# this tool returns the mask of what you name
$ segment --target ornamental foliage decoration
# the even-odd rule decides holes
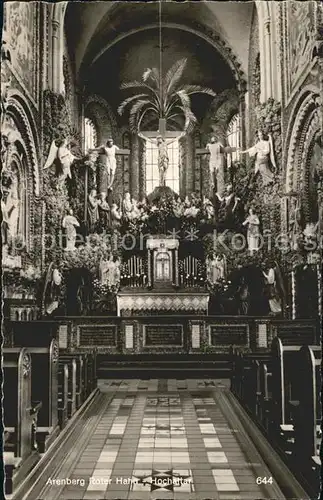
[[[125,99],[120,105],[117,112],[121,115],[127,110],[129,110],[129,120],[130,128],[133,133],[137,133],[143,126],[147,126],[160,118],[166,119],[168,126],[176,129],[183,128],[183,117],[184,119],[184,130],[188,132],[192,131],[197,120],[191,109],[191,96],[194,94],[205,94],[213,97],[216,95],[212,89],[195,85],[182,85],[181,80],[187,64],[187,58],[177,60],[163,77],[158,68],[147,68],[143,74],[142,80],[122,84],[121,89],[137,92]]]

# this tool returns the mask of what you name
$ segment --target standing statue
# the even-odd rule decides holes
[[[247,153],[251,156],[256,156],[255,165],[255,174],[260,173],[262,178],[263,184],[267,185],[273,182],[274,175],[270,167],[270,163],[274,169],[277,170],[274,154],[274,150],[272,136],[268,133],[268,140],[266,140],[263,132],[259,129],[258,134],[259,140],[254,146],[244,151],[239,152],[242,154]]]
[[[215,199],[216,201],[216,206],[215,208],[216,214],[220,216],[219,212],[221,211],[222,215],[221,218],[225,229],[233,229],[235,225],[235,214],[238,203],[240,200],[240,198],[236,196],[235,192],[234,192],[232,184],[226,186],[225,193],[223,197],[217,191]]]
[[[98,207],[99,217],[102,227],[105,228],[109,226],[110,224],[110,207],[106,199],[108,193],[104,192],[100,192],[100,197],[98,201]]]
[[[9,241],[9,219],[7,207],[2,194],[1,205],[2,218],[1,227],[1,234],[3,249],[3,253],[6,254],[7,252],[8,245]]]
[[[58,167],[58,172],[59,182],[60,186],[67,178],[72,179],[71,170],[71,166],[75,160],[79,159],[72,154],[69,148],[68,142],[67,138],[60,141],[57,147],[54,139],[52,142],[47,160],[43,168],[44,170],[54,165]]]
[[[110,268],[109,260],[101,259],[99,266],[99,276],[101,285],[107,285],[108,283],[109,270]]]
[[[12,241],[16,237],[18,233],[19,215],[20,201],[18,195],[18,191],[17,186],[13,186],[9,192],[6,201],[6,210],[5,212],[7,216],[7,223],[9,240]]]
[[[274,315],[280,314],[282,311],[282,307],[280,298],[278,293],[276,279],[276,275],[275,270],[272,266],[268,265],[264,265],[265,269],[263,271],[263,275],[265,279],[265,286],[266,296],[268,300],[271,314]]]
[[[251,255],[255,252],[259,250],[259,241],[260,233],[259,229],[260,223],[258,216],[254,213],[252,208],[249,209],[249,214],[245,221],[243,223],[244,227],[246,224],[248,227],[247,232],[247,236],[248,248]]]
[[[57,268],[51,268],[50,269],[51,273],[47,276],[46,280],[47,284],[45,287],[45,292],[44,303],[45,311],[47,315],[52,315],[59,308],[60,302],[61,288],[62,280],[62,276],[60,272]]]
[[[102,192],[107,193],[112,187],[114,180],[116,169],[116,153],[120,148],[114,144],[112,139],[108,139],[105,146],[103,145],[97,148],[89,150],[89,154],[96,152],[99,154],[99,192],[102,193]]]
[[[75,246],[76,238],[77,233],[75,228],[80,226],[79,222],[77,220],[73,214],[73,210],[69,208],[68,214],[64,218],[62,223],[62,227],[67,230],[66,231],[66,246],[65,251],[73,251],[75,250]]]
[[[226,258],[224,255],[212,254],[211,258],[207,258],[206,264],[207,268],[207,279],[209,283],[213,285],[226,278]]]
[[[301,199],[299,196],[296,201],[291,199],[291,211],[289,219],[289,237],[292,250],[298,250],[299,246],[299,239],[302,232],[301,226],[302,220],[302,210]]]
[[[11,77],[8,66],[11,64],[11,56],[10,51],[7,47],[7,44],[5,40],[2,40],[1,47],[1,92],[0,109],[0,113],[1,119],[0,117],[1,130],[5,122],[6,115],[8,103],[8,92],[11,85]]]
[[[161,187],[166,185],[166,177],[169,164],[168,147],[171,144],[176,141],[178,141],[184,136],[186,132],[182,132],[178,137],[172,140],[167,140],[160,134],[156,139],[156,140],[148,138],[141,133],[138,133],[138,136],[146,141],[155,145],[157,145],[158,151],[158,159],[159,181],[159,186]]]
[[[131,220],[132,218],[132,214],[133,208],[131,200],[131,197],[129,192],[126,192],[122,203],[123,215],[126,219]]]
[[[214,209],[214,207],[211,201],[205,196],[203,196],[203,207],[205,211],[207,220],[209,221],[213,219],[215,214]]]
[[[94,231],[98,222],[99,218],[99,214],[98,207],[99,200],[97,198],[97,191],[94,189],[92,189],[89,194],[88,197],[88,223],[89,229],[90,231]]]
[[[210,156],[209,162],[210,182],[210,191],[213,195],[214,188],[222,195],[224,188],[224,154],[234,152],[235,152],[239,149],[236,147],[224,147],[221,142],[217,140],[216,136],[212,136],[209,143],[205,146]]]
[[[116,203],[113,203],[111,209],[111,223],[112,229],[116,229],[120,227],[121,220],[122,216],[120,212]]]

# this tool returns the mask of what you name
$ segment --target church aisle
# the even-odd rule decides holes
[[[105,409],[98,423],[77,460],[72,471],[66,471],[66,476],[61,472],[60,477],[68,477],[79,484],[61,487],[51,486],[50,499],[91,499],[95,500],[104,499],[178,499],[193,500],[212,499],[226,500],[278,498],[283,499],[283,495],[277,486],[257,485],[257,477],[270,477],[269,471],[243,434],[230,426],[221,408],[220,398],[227,390],[227,382],[219,380],[142,380],[108,381],[99,381],[99,389],[108,399],[113,395],[112,401]]]

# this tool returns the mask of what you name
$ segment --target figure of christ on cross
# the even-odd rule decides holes
[[[232,147],[224,147],[221,142],[217,140],[215,136],[212,136],[209,143],[207,144],[205,148],[200,148],[196,149],[196,155],[202,155],[206,154],[209,155],[209,171],[210,189],[212,195],[214,189],[222,195],[224,190],[225,185],[224,172],[224,154],[229,153],[235,152],[240,148]]]
[[[159,128],[158,132],[148,132],[138,133],[138,136],[146,141],[157,145],[158,151],[158,159],[159,181],[159,187],[165,186],[167,169],[169,165],[168,146],[174,142],[181,139],[185,134],[186,132],[184,131],[180,133],[175,131],[166,131],[166,119],[159,119]]]

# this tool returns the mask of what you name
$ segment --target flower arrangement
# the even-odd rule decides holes
[[[5,288],[7,287],[16,293],[32,295],[36,294],[41,282],[41,272],[39,268],[30,265],[25,269],[5,269],[3,275],[3,285]]]
[[[103,297],[107,297],[111,294],[114,295],[118,292],[120,284],[114,285],[111,286],[109,283],[103,283],[98,279],[97,278],[93,280],[93,290],[95,298],[96,299],[100,299]]]
[[[65,252],[62,256],[62,262],[61,262],[63,270],[85,267],[92,273],[93,277],[97,276],[99,264],[102,258],[107,259],[112,255],[111,245],[109,241],[101,237],[103,235],[93,234],[88,237],[85,245],[81,245],[72,252]]]

